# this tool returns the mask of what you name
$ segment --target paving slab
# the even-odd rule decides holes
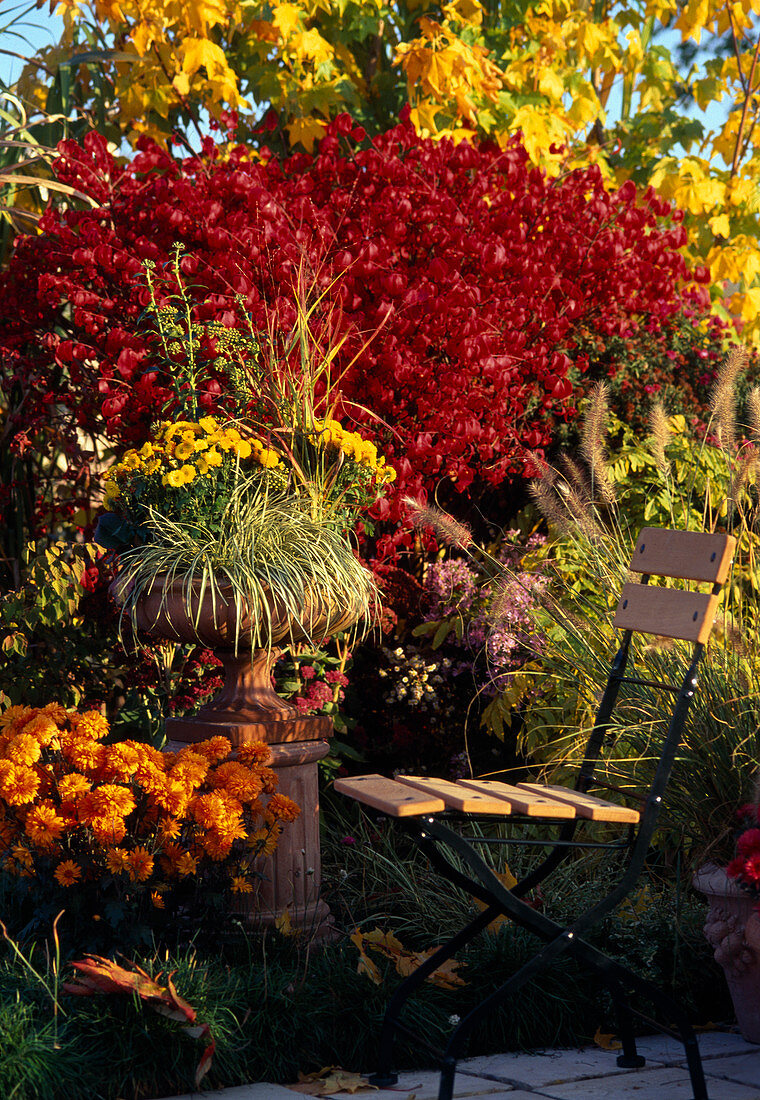
[[[360,1092],[355,1095],[371,1100],[405,1100],[413,1095],[414,1100],[437,1100],[440,1076],[437,1070],[399,1074],[398,1083],[391,1088]],[[489,1100],[497,1100],[501,1097],[513,1099],[515,1095],[514,1091],[509,1085],[478,1077],[456,1073],[454,1085],[454,1098],[479,1097]],[[335,1093],[336,1100],[346,1100],[347,1093]],[[297,1094],[291,1093],[292,1100]]]
[[[693,1090],[687,1073],[679,1067],[666,1067],[629,1072],[612,1080],[608,1078],[597,1078],[544,1086],[538,1091],[539,1095],[556,1100],[666,1100],[693,1100]],[[707,1084],[711,1100],[760,1100],[760,1089],[737,1082],[708,1077]]]
[[[461,1063],[461,1069],[512,1083],[517,1087],[537,1088],[547,1084],[572,1081],[587,1078],[616,1076],[625,1074],[631,1071],[617,1066],[616,1058],[619,1051],[607,1051],[595,1047],[579,1049],[565,1049],[486,1056],[466,1060]]]
[[[710,1060],[704,1064],[705,1072],[710,1077],[728,1079],[752,1086],[760,1090],[760,1050],[756,1049],[756,1053],[739,1055]]]
[[[288,1087],[267,1083],[256,1083],[219,1090],[207,1090],[185,1094],[181,1096],[169,1098],[169,1100],[293,1100],[296,1095]]]
[[[737,1032],[701,1032],[696,1035],[702,1059],[726,1056],[726,1055],[760,1053],[760,1046],[749,1043]],[[647,1059],[664,1064],[684,1064],[684,1047],[679,1041],[664,1035],[652,1035],[637,1039],[637,1051]]]

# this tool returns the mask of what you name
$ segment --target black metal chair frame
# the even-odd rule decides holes
[[[448,811],[441,817],[432,814],[398,819],[441,875],[481,902],[486,907],[399,985],[389,1003],[380,1034],[378,1068],[369,1081],[379,1087],[392,1086],[398,1079],[392,1068],[395,1034],[402,1033],[430,1052],[441,1065],[439,1100],[452,1100],[457,1061],[463,1057],[471,1033],[481,1020],[562,955],[571,956],[596,975],[610,993],[616,1012],[622,1049],[616,1064],[628,1068],[638,1068],[646,1062],[637,1052],[634,1029],[634,1015],[683,1043],[695,1100],[709,1100],[696,1037],[684,1010],[659,988],[585,941],[582,934],[618,906],[632,892],[646,860],[688,712],[697,687],[697,670],[705,645],[695,642],[688,667],[680,684],[664,684],[626,674],[633,630],[627,629],[614,659],[575,784],[576,791],[585,792],[591,787],[622,684],[645,685],[675,694],[675,701],[649,793],[643,805],[638,828],[629,828],[627,839],[600,844],[574,840],[578,820],[562,822],[556,839],[527,841],[520,838],[468,837],[450,826],[449,820],[472,821],[474,816]],[[544,944],[537,954],[458,1022],[443,1051],[437,1049],[399,1018],[407,1000],[433,972],[481,932],[499,915],[504,915],[537,936]],[[527,903],[524,896],[543,881],[574,849],[582,846],[628,849],[630,856],[617,884],[603,898],[566,928]],[[538,843],[553,850],[513,888],[506,888],[472,844]],[[630,1004],[631,993],[649,1000],[675,1028],[658,1023]],[[537,821],[510,815],[509,821]],[[722,585],[714,583],[712,592],[716,597]],[[647,574],[640,579],[646,585],[651,577]]]

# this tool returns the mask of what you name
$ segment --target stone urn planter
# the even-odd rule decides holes
[[[208,646],[221,661],[226,675],[222,691],[193,717],[167,720],[166,731],[170,749],[221,735],[228,738],[234,747],[259,740],[270,745],[270,765],[279,777],[279,790],[301,806],[300,818],[287,826],[274,854],[261,863],[264,877],[244,916],[250,925],[271,926],[286,914],[292,926],[318,936],[329,935],[331,918],[327,905],[320,897],[321,864],[319,832],[318,761],[328,754],[333,721],[327,716],[306,716],[274,692],[271,681],[272,669],[282,642],[319,641],[354,624],[355,617],[346,611],[324,607],[315,601],[296,622],[281,603],[272,599],[261,617],[257,636],[247,610],[239,615],[230,586],[217,586],[214,593],[189,590],[181,578],[158,577],[134,605],[134,623],[141,630],[165,639]],[[251,649],[251,636],[268,643]]]
[[[749,1042],[760,1043],[760,915],[756,910],[758,903],[725,875],[725,870],[715,865],[708,865],[698,871],[693,880],[694,887],[707,898],[709,907],[704,930],[707,938],[714,950],[715,959],[723,969],[732,999],[741,1035]]]

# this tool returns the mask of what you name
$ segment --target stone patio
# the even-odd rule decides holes
[[[639,1039],[638,1050],[647,1060],[646,1066],[633,1072],[616,1066],[616,1052],[596,1048],[552,1050],[481,1057],[462,1061],[456,1077],[455,1097],[504,1100],[626,1100],[691,1100],[692,1094],[681,1045],[661,1035]],[[711,1100],[760,1100],[760,1046],[749,1044],[735,1033],[707,1032],[698,1036]],[[434,1071],[402,1074],[394,1089],[363,1090],[353,1095],[374,1100],[437,1100],[438,1074]],[[295,1100],[301,1093],[281,1085],[261,1083],[219,1091],[195,1093],[173,1100]],[[337,1100],[348,1100],[348,1092],[330,1094]]]

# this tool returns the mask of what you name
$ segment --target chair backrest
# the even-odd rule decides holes
[[[718,607],[720,590],[730,571],[736,541],[731,535],[644,528],[638,536],[630,565],[631,571],[642,574],[642,583],[625,583],[619,599],[613,622],[624,631],[621,647],[615,657],[587,744],[585,757],[576,784],[578,790],[585,791],[594,783],[594,773],[622,684],[644,685],[670,693],[672,704],[662,709],[667,725],[639,833],[642,844],[651,835],[673,764],[687,714],[697,686],[697,668],[711,631]],[[632,633],[648,634],[692,642],[692,650],[680,683],[662,683],[634,675],[626,675]],[[648,583],[654,575],[711,585],[709,593]]]
[[[708,640],[717,611],[720,589],[729,573],[736,541],[731,535],[644,528],[639,535],[630,565],[631,571],[650,576],[655,575],[712,584],[713,590],[710,594],[630,582],[623,587],[613,623],[621,628],[704,644]]]

